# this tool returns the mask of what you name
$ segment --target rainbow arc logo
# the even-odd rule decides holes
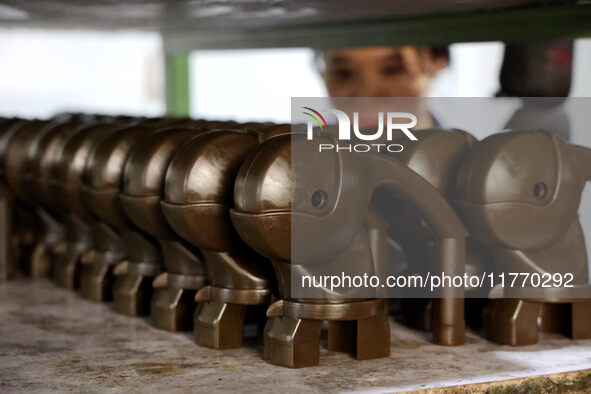
[[[314,119],[320,127],[321,131],[324,130],[326,131],[328,128],[327,124],[324,118],[321,113],[309,107],[302,107],[306,110],[313,112],[313,114],[305,111],[302,113]],[[319,121],[322,120],[322,123]]]

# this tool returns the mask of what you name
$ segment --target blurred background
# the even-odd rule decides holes
[[[159,116],[165,114],[164,64],[161,37],[158,33],[55,30],[0,29],[0,116],[48,117],[60,112],[83,112]],[[290,98],[324,96],[328,95],[313,51],[307,47],[282,49],[230,50],[204,50],[192,52],[190,56],[190,111],[192,117],[254,121],[262,120],[290,122]],[[500,90],[499,76],[505,47],[501,42],[451,44],[449,64],[434,78],[429,90],[429,97],[492,97]],[[582,97],[591,96],[591,39],[577,39],[574,45],[572,85],[569,96]]]

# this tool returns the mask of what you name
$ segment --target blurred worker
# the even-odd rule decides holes
[[[432,82],[439,72],[449,64],[449,51],[447,47],[428,47],[402,46],[400,47],[376,47],[345,49],[335,49],[317,53],[316,59],[318,68],[322,75],[329,95],[334,98],[347,97],[392,97],[415,98],[428,96]],[[416,100],[402,100],[396,102],[397,111],[411,112],[417,116],[418,122],[416,129],[424,129],[434,127],[437,123],[430,114],[424,102]],[[347,100],[340,100],[337,106],[348,113],[355,111],[360,113],[360,127],[375,126],[376,101],[364,100],[372,110],[365,111],[370,119],[364,119],[363,100],[351,102],[352,108],[347,108]],[[389,106],[384,102],[384,111],[391,111],[393,101],[389,101]]]
[[[427,48],[429,47],[402,46],[400,47],[377,47],[331,50],[326,51],[318,56],[318,65],[324,79],[330,97],[427,97],[433,78],[449,63],[449,51],[447,47]]]

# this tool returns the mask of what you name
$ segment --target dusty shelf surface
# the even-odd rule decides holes
[[[188,390],[200,392],[228,391],[251,392],[352,391],[375,392],[421,389],[530,377],[591,368],[591,340],[573,341],[557,335],[544,334],[539,345],[516,348],[495,345],[470,332],[465,346],[448,348],[430,344],[428,334],[408,329],[397,323],[392,323],[391,354],[389,358],[360,362],[347,355],[321,350],[320,366],[296,370],[272,366],[262,360],[262,342],[256,338],[249,339],[243,349],[220,351],[197,347],[191,333],[171,333],[152,328],[148,319],[127,317],[115,313],[109,304],[101,304],[83,300],[74,292],[58,288],[48,281],[19,281],[0,284],[0,392],[184,392]]]

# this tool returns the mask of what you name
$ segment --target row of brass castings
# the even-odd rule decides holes
[[[462,130],[417,130],[418,141],[396,154],[331,152],[317,153],[317,143],[335,142],[331,132],[316,135],[313,143],[286,124],[159,118],[112,117],[92,115],[64,115],[48,120],[0,119],[0,226],[7,235],[0,243],[0,255],[10,276],[18,269],[34,278],[50,277],[60,286],[78,290],[82,297],[99,302],[112,301],[115,311],[130,316],[150,316],[153,326],[170,331],[194,330],[197,345],[224,350],[243,346],[244,324],[257,324],[264,341],[264,356],[270,363],[294,368],[318,365],[321,330],[327,321],[328,350],[350,353],[361,361],[390,355],[389,300],[382,298],[338,297],[328,291],[318,298],[292,297],[291,275],[306,273],[313,264],[334,272],[345,261],[356,260],[355,269],[370,274],[387,265],[400,273],[436,272],[477,274],[495,269],[514,272],[573,272],[579,293],[587,289],[588,268],[584,239],[577,213],[584,185],[591,177],[591,150],[567,143],[551,133],[539,130],[503,132],[479,141]],[[484,337],[502,344],[523,345],[537,342],[539,330],[560,332],[575,339],[591,337],[591,301],[554,289],[531,299],[517,293],[493,300],[465,298],[466,292],[479,292],[469,289],[444,289],[434,298],[397,300],[396,313],[407,326],[432,331],[434,343],[452,346],[464,344],[465,321],[481,327]]]

